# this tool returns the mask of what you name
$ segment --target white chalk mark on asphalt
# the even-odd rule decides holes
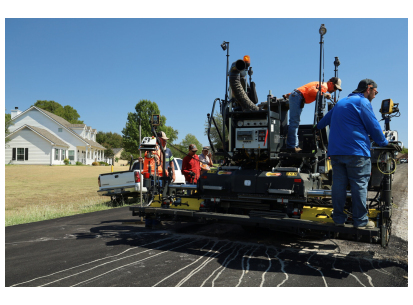
[[[233,247],[233,251],[227,256],[221,266],[214,270],[207,279],[205,279],[203,283],[202,283],[200,287],[203,287],[208,279],[212,277],[215,273],[215,272],[221,268],[222,268],[222,265],[224,265],[229,258],[235,251],[237,247],[237,245],[233,245],[233,246],[229,248],[232,249]]]
[[[281,267],[281,271],[285,274],[286,278],[284,279],[285,280],[276,286],[279,287],[283,285],[289,278],[288,273],[286,273],[284,268],[285,266],[284,261],[280,258],[277,256],[280,255],[283,251],[284,253],[284,249],[280,251],[279,252],[276,248],[277,254],[275,257],[276,258],[279,260]]]
[[[10,286],[11,287],[12,287],[24,284],[35,281],[36,280],[45,278],[64,272],[87,265],[100,261],[120,256],[120,255],[124,254],[129,251],[139,249],[139,247],[144,247],[151,244],[161,242],[172,239],[174,237],[168,237],[166,238],[145,244],[136,248],[131,248],[124,251],[118,254],[98,259],[85,263],[72,267],[56,272],[43,276],[35,278],[31,280],[15,284]],[[137,254],[144,253],[142,252],[141,252]]]
[[[368,275],[365,273],[364,272],[362,269],[360,259],[357,258],[357,259],[359,263],[359,267],[361,271],[368,279],[371,286],[374,287],[373,283],[372,282],[372,278]]]
[[[363,258],[368,261],[369,261],[371,265],[376,271],[386,275],[393,276],[393,277],[395,276],[390,273],[386,271],[382,268],[380,266],[378,262],[378,264],[379,268],[376,268],[373,263],[373,260],[371,259]]]
[[[237,285],[234,287],[238,287],[241,284],[242,280],[243,277],[245,273],[244,264],[244,259],[247,254],[249,250],[247,250],[243,256],[241,261],[242,273]],[[251,246],[251,253],[253,253],[253,249]]]
[[[219,241],[215,241],[215,242],[212,246],[210,250],[202,256],[193,262],[178,270],[166,277],[154,285],[152,286],[154,287],[171,277],[176,274],[187,268],[196,263],[210,253],[212,253],[211,252],[218,242]],[[199,250],[201,251],[209,244],[210,240],[206,241],[208,242]]]
[[[214,254],[203,262],[202,264],[193,270],[178,283],[175,287],[180,287],[194,275],[200,271],[216,257],[233,248],[235,246],[232,246],[225,250],[221,252],[219,252],[222,248],[231,243],[229,242],[228,242],[222,246],[217,250],[215,254]]]
[[[268,247],[266,247],[266,249],[265,254],[267,255],[269,263],[269,266],[268,267],[262,275],[262,280],[260,286],[261,287],[263,287],[263,285],[265,281],[265,275],[268,271],[269,270],[270,270],[272,263],[271,264],[271,259],[268,254]]]
[[[246,273],[250,272],[249,271],[249,266],[250,268],[249,262],[253,254],[259,247],[258,245],[255,250],[254,248],[254,250],[249,257],[247,261]]]
[[[366,287],[358,278],[357,276],[353,275],[353,274],[348,272],[341,269],[335,268],[336,256],[336,254],[334,254],[334,261],[332,265],[332,269],[333,271],[342,272],[352,276],[364,287]]]
[[[157,254],[152,255],[146,258],[126,264],[108,271],[101,274],[93,277],[89,279],[83,281],[69,287],[74,287],[79,285],[82,284],[86,283],[110,273],[122,268],[147,260],[160,255],[163,254],[167,253],[172,250],[185,246],[194,242],[198,240],[193,240],[189,242],[175,247],[159,253]],[[158,249],[163,246],[159,246],[161,247],[156,248],[154,249]],[[152,250],[151,248],[150,250],[146,250],[148,251]]]
[[[227,266],[228,266],[230,262],[234,260],[238,255],[240,251],[241,250],[245,248],[247,246],[242,246],[244,247],[239,248],[237,252],[232,259],[228,260],[226,264],[225,263],[224,261],[223,266],[219,267],[223,269],[217,274],[217,275],[212,282],[212,287],[214,287],[215,280],[217,280],[220,275],[221,275],[223,271],[225,271]]]
[[[321,275],[325,285],[325,287],[329,287],[328,286],[326,282],[325,278],[323,274],[319,268],[312,266],[309,262],[312,257],[317,253],[315,251],[308,259],[306,263],[305,264],[309,267],[313,269],[318,271]]]
[[[179,239],[172,242],[158,247],[153,249],[149,249],[135,254],[130,255],[117,259],[104,263],[82,271],[56,280],[39,286],[40,287],[46,286],[59,281],[87,272],[103,266],[128,258],[136,256],[153,250],[161,248],[165,246],[173,245],[174,244],[181,240]]]

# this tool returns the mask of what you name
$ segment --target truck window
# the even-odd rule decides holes
[[[182,159],[174,159],[175,164],[173,165],[175,165],[175,169],[176,169],[180,170],[182,167]],[[177,163],[178,165],[180,167],[177,167]]]
[[[140,170],[140,163],[139,162],[135,162],[132,168],[132,171],[136,170]],[[143,164],[142,166],[142,171],[143,169]]]

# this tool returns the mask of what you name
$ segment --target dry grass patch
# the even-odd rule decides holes
[[[25,165],[13,165],[11,166],[5,166],[5,210],[6,226],[11,225],[54,218],[110,208],[109,198],[97,195],[98,185],[98,174],[107,173],[111,171],[111,166],[47,166]],[[128,170],[128,166],[114,167],[114,171],[123,171]]]

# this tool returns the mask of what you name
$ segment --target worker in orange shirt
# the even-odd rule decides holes
[[[149,164],[151,168],[151,175],[155,175],[155,167],[157,167],[157,173],[156,171],[157,176],[162,177],[163,175],[163,171],[161,159],[161,152],[157,144],[156,146],[156,150],[149,153],[147,150],[145,153],[145,155],[143,159],[144,163],[142,174],[147,173],[148,173],[149,169]]]
[[[300,122],[300,118],[303,108],[305,104],[309,104],[315,101],[317,94],[319,90],[319,82],[311,82],[307,84],[294,90],[289,96],[289,121],[287,141],[287,151],[296,153],[302,150],[298,147],[299,143],[298,138],[298,129]],[[337,90],[341,91],[341,80],[336,77],[332,77],[326,84],[325,82],[321,84],[321,90],[323,95],[324,93],[325,98],[330,99],[331,98],[331,94]]]

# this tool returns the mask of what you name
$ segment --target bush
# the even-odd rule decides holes
[[[101,161],[98,163],[102,166],[109,166],[109,164],[103,161]]]
[[[68,158],[64,159],[63,161],[65,165],[69,165],[70,161]]]
[[[95,162],[92,163],[92,166],[99,166],[99,163],[95,161]]]
[[[76,165],[83,165],[83,163],[78,161],[77,160]]]

